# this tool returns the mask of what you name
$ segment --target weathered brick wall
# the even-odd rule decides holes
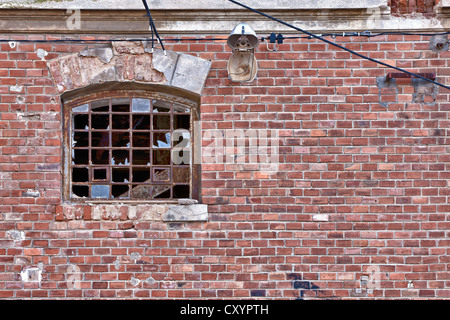
[[[256,53],[260,69],[253,83],[231,83],[225,67],[231,52],[223,41],[166,43],[168,49],[195,55],[213,61],[202,99],[201,114],[204,129],[278,129],[280,149],[278,172],[271,174],[259,171],[250,164],[206,164],[202,166],[202,195],[209,212],[209,222],[177,223],[140,219],[129,220],[127,204],[118,205],[114,215],[103,207],[61,206],[61,145],[62,131],[60,98],[46,65],[47,60],[85,49],[86,44],[2,43],[0,54],[0,298],[7,298],[281,298],[449,298],[449,210],[449,92],[420,81],[388,82],[384,77],[392,71],[315,40],[286,40],[275,53],[261,43]],[[436,73],[438,81],[447,83],[450,52],[436,53],[428,50],[428,37],[391,35],[372,38],[335,38],[340,44],[374,58],[417,72]],[[11,36],[11,39],[43,39],[39,36]],[[92,210],[101,211],[100,218],[94,220]]]

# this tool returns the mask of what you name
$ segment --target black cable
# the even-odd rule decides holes
[[[146,41],[144,42],[152,41],[152,38],[127,38],[123,39],[54,39],[50,40],[38,39],[34,40],[24,39],[0,39],[1,42],[35,43],[56,43],[73,42],[80,43],[87,42],[94,43],[130,41]],[[321,34],[320,37],[351,37],[355,36],[366,37],[374,37],[382,35],[408,35],[425,36],[448,35],[450,32],[428,34],[393,32],[385,32],[376,34],[372,34],[369,30],[362,32],[335,33]],[[167,42],[199,41],[209,41],[213,42],[220,41],[227,41],[227,39],[216,38],[212,37],[213,38],[182,38],[184,39],[174,38],[162,39],[162,41]],[[312,39],[312,36],[283,36],[281,39],[285,40],[290,39]],[[262,42],[263,40],[270,39],[270,35],[266,37],[261,37]]]
[[[142,0],[143,3],[147,12],[147,16],[149,17],[149,23],[152,30],[152,50],[153,48],[153,32],[154,32],[165,54],[165,50],[164,45],[159,35],[155,26],[146,0]]]
[[[410,75],[427,81],[450,90],[450,87],[427,78],[422,76],[408,71],[368,57],[346,48],[326,39],[309,32],[301,29],[281,20],[261,12],[257,10],[240,3],[234,0],[227,0],[235,4],[245,8],[251,11],[266,17],[277,22],[315,38],[346,51],[359,57],[382,65]]]

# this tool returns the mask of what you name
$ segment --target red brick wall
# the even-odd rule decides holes
[[[315,40],[287,40],[275,53],[261,44],[256,53],[260,68],[257,79],[250,83],[232,83],[227,78],[226,63],[231,53],[224,42],[210,42],[165,44],[171,50],[190,53],[213,61],[213,65],[203,93],[201,110],[204,129],[244,128],[278,129],[280,146],[279,171],[272,175],[261,173],[250,166],[213,164],[203,165],[202,186],[203,202],[209,205],[209,222],[173,223],[128,221],[124,218],[93,220],[88,212],[63,216],[57,207],[61,202],[61,113],[60,100],[45,63],[36,53],[39,48],[47,51],[46,60],[83,49],[85,45],[66,44],[2,43],[0,54],[0,298],[239,298],[256,297],[279,298],[449,298],[449,262],[450,195],[449,116],[449,92],[443,88],[435,89],[423,83],[400,82],[395,85],[385,85],[382,77],[392,71]],[[450,52],[432,53],[428,48],[428,39],[415,36],[380,36],[375,38],[336,38],[338,42],[349,48],[408,70],[435,73],[438,81],[447,83]],[[21,273],[30,268],[41,271],[41,282],[22,281]]]

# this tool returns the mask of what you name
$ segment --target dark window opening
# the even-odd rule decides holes
[[[68,163],[70,167],[69,198],[106,199],[168,199],[191,198],[192,187],[191,140],[191,114],[189,108],[169,101],[146,98],[125,97],[121,98],[103,99],[72,106],[67,116],[70,127],[68,133],[67,149],[69,156]]]

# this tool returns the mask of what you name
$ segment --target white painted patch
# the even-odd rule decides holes
[[[10,91],[20,93],[18,92],[22,92],[23,88],[23,86],[21,85],[16,85],[14,86],[10,86]]]
[[[313,221],[321,221],[325,222],[329,221],[329,215],[327,214],[317,214],[313,215]]]
[[[41,268],[40,268],[34,267],[36,268],[31,268],[22,270],[21,273],[21,278],[23,282],[38,282],[40,283],[42,279],[42,272]]]
[[[45,58],[48,54],[48,52],[46,50],[42,49],[38,49],[37,51],[37,55],[41,60],[45,60]]]

